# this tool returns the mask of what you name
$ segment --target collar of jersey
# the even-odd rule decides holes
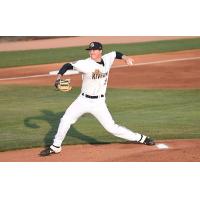
[[[96,63],[100,65],[105,66],[104,59],[103,61],[102,57],[100,62],[97,62],[91,58],[87,58],[90,60],[91,60]]]
[[[97,63],[104,66],[105,65],[103,60],[102,58],[100,62],[95,62]]]

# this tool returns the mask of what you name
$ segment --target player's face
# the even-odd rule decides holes
[[[102,54],[102,50],[90,50],[89,53],[90,56],[93,60],[98,61],[100,59],[101,59]]]

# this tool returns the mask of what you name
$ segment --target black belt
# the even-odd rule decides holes
[[[100,98],[105,96],[104,95],[96,96],[92,96],[82,93],[82,96],[86,96],[84,97],[94,99]]]

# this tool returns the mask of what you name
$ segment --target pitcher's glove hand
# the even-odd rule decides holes
[[[55,81],[55,86],[57,90],[64,92],[69,92],[72,88],[70,84],[70,79],[64,79],[66,80],[59,79]]]

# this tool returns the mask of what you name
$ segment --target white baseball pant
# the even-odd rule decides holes
[[[141,134],[133,132],[130,130],[122,126],[117,125],[112,118],[112,117],[106,105],[105,101],[105,97],[101,97],[97,99],[92,99],[84,97],[86,96],[79,95],[78,97],[68,108],[61,119],[60,122],[57,133],[56,134],[53,143],[54,146],[61,146],[62,142],[64,139],[71,125],[75,123],[83,114],[88,113],[92,114],[101,124],[108,132],[116,136],[127,140],[134,141],[139,141],[141,138]]]

